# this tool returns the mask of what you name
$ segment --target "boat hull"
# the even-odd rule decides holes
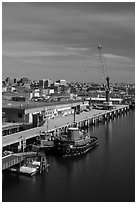
[[[94,139],[87,143],[83,145],[74,145],[76,144],[72,145],[74,144],[68,145],[70,144],[66,144],[63,142],[58,142],[58,144],[56,144],[55,150],[56,154],[61,156],[66,157],[78,156],[86,153],[97,146],[98,146],[98,139],[94,137]]]

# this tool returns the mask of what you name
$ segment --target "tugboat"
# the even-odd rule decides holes
[[[43,132],[40,132],[38,136],[37,135],[37,139],[36,144],[31,145],[33,151],[41,151],[45,152],[45,154],[53,153],[54,149],[54,138],[51,133],[48,132],[48,119],[47,122],[47,131]]]
[[[93,137],[89,135],[89,134],[84,131],[82,131],[76,126],[75,119],[75,110],[74,113],[74,122],[73,127],[68,128],[67,133],[66,135],[60,135],[62,136],[58,138],[54,141],[55,143],[55,152],[59,155],[63,156],[64,157],[77,156],[83,154],[87,152],[98,145],[98,139],[97,137]]]
[[[78,127],[70,127],[72,128],[68,128],[67,135],[62,135],[60,138],[56,139],[55,144],[56,151],[58,155],[62,155],[64,157],[75,156],[80,155],[85,153],[91,149],[97,146],[98,144],[98,139],[96,137],[92,137],[88,134],[83,131],[80,131]]]
[[[35,145],[33,145],[34,149],[35,147],[40,150],[44,150],[45,154],[50,153],[54,152],[53,151],[54,145],[54,139],[52,135],[50,134],[52,133],[46,132],[40,132],[40,133],[37,139],[37,143],[36,147]]]

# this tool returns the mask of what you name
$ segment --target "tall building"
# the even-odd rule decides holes
[[[51,86],[52,82],[50,79],[41,79],[43,80],[39,80],[39,88],[44,89],[45,89]]]
[[[14,84],[14,79],[12,79],[8,77],[5,79],[5,81],[7,85],[11,85]]]
[[[17,82],[17,79],[15,77],[14,79],[14,84],[18,83]]]

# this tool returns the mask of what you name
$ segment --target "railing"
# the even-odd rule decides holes
[[[37,152],[23,152],[21,153],[11,154],[11,155],[4,157],[3,158],[2,170],[8,169],[9,168],[21,162],[25,159],[26,156],[36,156]],[[4,163],[4,158],[9,158],[9,159],[13,157],[14,155],[15,157],[9,161],[5,162]]]
[[[17,157],[9,161],[4,163],[3,165],[2,163],[2,170],[4,170],[10,168],[10,167],[15,165],[19,163],[25,159],[22,157]]]
[[[36,155],[38,153],[36,152],[20,152],[22,153],[17,153],[13,155],[20,156],[25,156]]]

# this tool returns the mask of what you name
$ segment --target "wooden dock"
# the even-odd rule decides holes
[[[83,112],[79,114],[76,115],[76,120],[77,126],[81,128],[83,126],[93,125],[100,121],[115,117],[118,115],[123,114],[129,111],[130,110],[129,105],[114,105],[116,106],[114,109],[110,110],[101,110],[93,109],[88,112]],[[12,134],[5,136],[2,137],[2,146],[3,148],[10,145],[17,143],[18,143],[19,146],[24,145],[24,148],[28,139],[37,137],[39,135],[40,131],[43,132],[47,130],[47,126],[46,124],[43,126],[39,127]],[[68,116],[64,116],[56,118],[50,120],[48,126],[48,131],[55,135],[59,132],[66,132],[68,127],[71,127],[73,124],[74,115],[68,115]]]

